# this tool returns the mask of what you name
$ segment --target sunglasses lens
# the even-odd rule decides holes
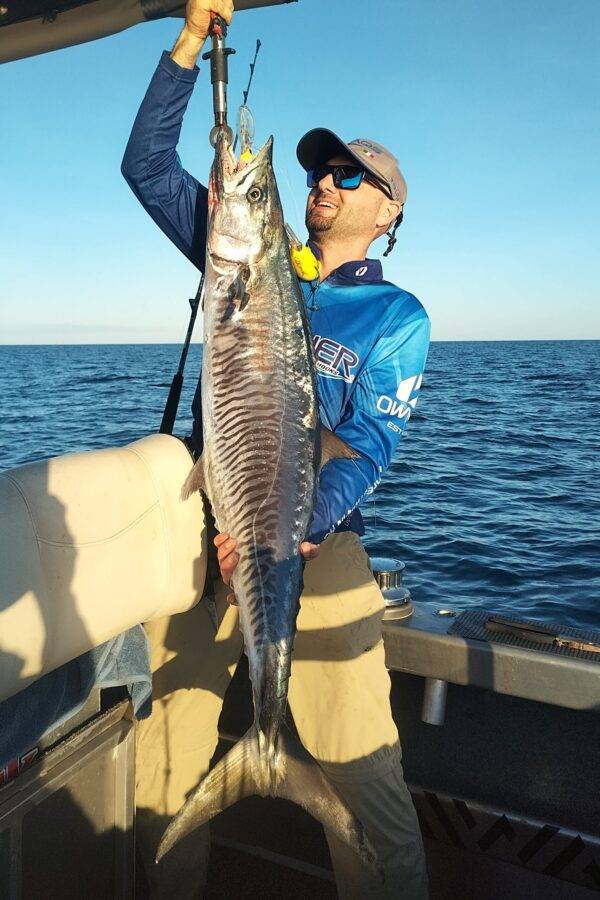
[[[337,186],[343,189],[357,189],[362,182],[364,174],[364,170],[348,167],[340,167],[338,178],[336,181]]]

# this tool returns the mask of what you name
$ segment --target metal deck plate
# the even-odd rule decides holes
[[[433,605],[415,602],[413,616],[408,620],[397,622],[384,621],[383,626],[387,665],[389,669],[463,685],[485,688],[499,693],[573,709],[593,709],[600,712],[600,668],[595,654],[568,654],[549,652],[539,643],[527,646],[498,641],[477,639],[456,633],[447,618],[439,618]]]
[[[502,620],[510,623],[517,627],[524,626],[538,625],[545,630],[550,629],[555,630],[557,634],[583,642],[600,644],[600,631],[579,628],[544,622],[537,622],[530,620],[513,619],[486,609],[463,610],[447,632],[468,639],[508,645],[549,654],[594,662],[600,665],[600,652],[578,650],[525,639],[516,635],[486,630],[486,623],[491,616],[502,615]]]

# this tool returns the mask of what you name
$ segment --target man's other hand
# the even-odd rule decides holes
[[[214,542],[217,549],[217,556],[223,582],[229,586],[234,571],[240,559],[239,555],[236,551],[237,543],[228,533],[220,533],[215,537]],[[319,552],[319,545],[313,544],[309,542],[302,542],[299,548],[299,552],[306,561],[317,557]],[[226,598],[228,602],[235,605],[236,601],[234,594],[230,593]]]
[[[234,11],[233,0],[187,0],[186,7],[186,24],[189,32],[204,41],[208,34],[211,20],[210,13],[213,12],[220,16],[228,24],[230,24]]]
[[[226,533],[218,533],[214,539],[214,543],[217,549],[217,554],[222,580],[229,587],[231,578],[240,558],[236,550],[237,542]],[[227,598],[229,602],[233,602],[229,598],[234,596],[230,594]]]

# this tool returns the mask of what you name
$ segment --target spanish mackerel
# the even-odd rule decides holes
[[[329,432],[320,428],[310,332],[302,293],[292,266],[272,160],[272,138],[240,171],[224,138],[218,139],[209,185],[209,215],[204,293],[204,343],[202,373],[202,411],[204,450],[183,487],[183,497],[201,488],[210,500],[219,531],[235,536],[240,559],[231,581],[238,603],[253,692],[254,725],[202,782],[169,825],[159,846],[159,860],[175,842],[238,800],[253,794],[286,798],[300,804],[371,864],[375,859],[362,827],[333,789],[320,768],[289,731],[281,730],[286,708],[292,649],[302,585],[303,564],[299,552],[313,511],[319,466],[330,457],[358,455]]]

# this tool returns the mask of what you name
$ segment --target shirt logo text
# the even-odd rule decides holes
[[[351,371],[359,363],[359,356],[353,351],[333,339],[314,334],[313,339],[313,347],[316,368],[319,374],[329,377],[343,380],[348,383],[353,383],[355,376]]]
[[[418,397],[418,393],[422,382],[422,374],[401,380],[394,399],[384,394],[378,398],[376,405],[377,409],[382,413],[405,421],[404,424],[408,421],[412,412],[416,406]]]

